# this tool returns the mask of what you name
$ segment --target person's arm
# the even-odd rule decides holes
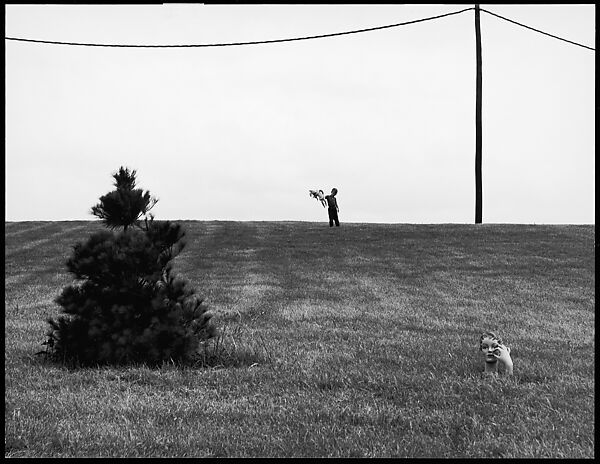
[[[335,203],[337,212],[339,212],[339,207],[337,201],[337,199],[335,199]]]

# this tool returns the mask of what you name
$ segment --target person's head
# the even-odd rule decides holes
[[[318,192],[322,194],[324,193],[323,190],[319,190]]]
[[[492,364],[498,362],[495,354],[499,354],[497,353],[498,347],[502,344],[502,340],[498,337],[492,332],[486,332],[481,335],[480,340],[480,350],[485,356],[485,362]]]
[[[337,188],[332,188],[331,193],[334,197],[336,195],[338,191]]]

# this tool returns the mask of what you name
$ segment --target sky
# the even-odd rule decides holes
[[[100,197],[114,189],[112,176],[121,165],[137,171],[137,185],[160,199],[152,211],[157,219],[256,221],[328,221],[326,209],[308,195],[308,189],[337,190],[341,223],[475,223],[475,39],[474,10],[404,26],[326,38],[255,45],[193,48],[108,48],[5,41],[5,221],[93,220],[90,210]],[[562,41],[481,12],[482,62],[482,223],[589,224],[595,223],[595,51]],[[139,5],[5,4],[5,36],[9,37],[68,42],[151,45],[234,43],[304,37],[396,24],[462,10],[474,4],[218,5],[190,4]],[[595,48],[595,4],[484,5],[480,8],[556,36]]]

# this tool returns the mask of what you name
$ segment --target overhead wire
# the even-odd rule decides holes
[[[146,48],[174,48],[215,47],[250,45],[264,44],[315,39],[367,32],[402,26],[441,18],[462,13],[475,8],[471,7],[458,11],[421,19],[382,26],[349,31],[310,36],[282,39],[243,42],[225,43],[201,44],[152,45],[111,44],[88,43],[66,42],[27,39],[8,37],[4,38],[8,40],[40,43],[64,45],[68,45],[98,47]]]
[[[317,39],[346,35],[373,31],[397,27],[441,18],[457,14],[476,9],[473,7],[440,15],[388,25],[334,33],[300,37],[281,39],[241,42],[202,44],[181,44],[159,45],[114,44],[70,42],[30,39],[11,37],[4,37],[7,40],[47,44],[62,45],[96,47],[131,48],[184,48],[217,47],[266,44]],[[571,44],[595,51],[595,48],[580,44],[537,29],[512,20],[482,8],[479,9],[481,11],[517,25]]]
[[[595,51],[595,49],[591,47],[577,43],[545,32],[526,25],[520,23],[509,19],[489,11],[482,8],[480,8],[480,11],[484,12],[497,17],[504,20],[523,27],[545,35],[576,45],[585,48]]]

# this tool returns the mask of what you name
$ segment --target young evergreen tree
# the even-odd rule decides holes
[[[49,327],[48,352],[52,357],[85,365],[136,363],[159,364],[165,361],[189,362],[194,360],[200,344],[216,334],[207,307],[186,280],[173,274],[172,261],[185,247],[183,228],[172,221],[155,221],[151,214],[149,222],[147,214],[157,201],[147,192],[135,188],[135,172],[122,167],[114,176],[116,189],[101,197],[99,203],[91,209],[93,214],[101,219],[109,229],[92,234],[86,242],[75,244],[72,255],[66,262],[67,269],[75,278],[75,283],[64,288],[55,301],[61,306],[63,315],[56,319],[48,319]]]
[[[134,188],[136,184],[136,170],[131,171],[127,168],[120,167],[119,171],[114,175],[116,190],[108,193],[100,198],[100,202],[96,205],[92,207],[92,214],[103,220],[107,226],[112,229],[123,227],[126,231],[128,227],[137,223],[141,216],[145,216],[156,203],[158,200],[150,196],[149,192]]]

